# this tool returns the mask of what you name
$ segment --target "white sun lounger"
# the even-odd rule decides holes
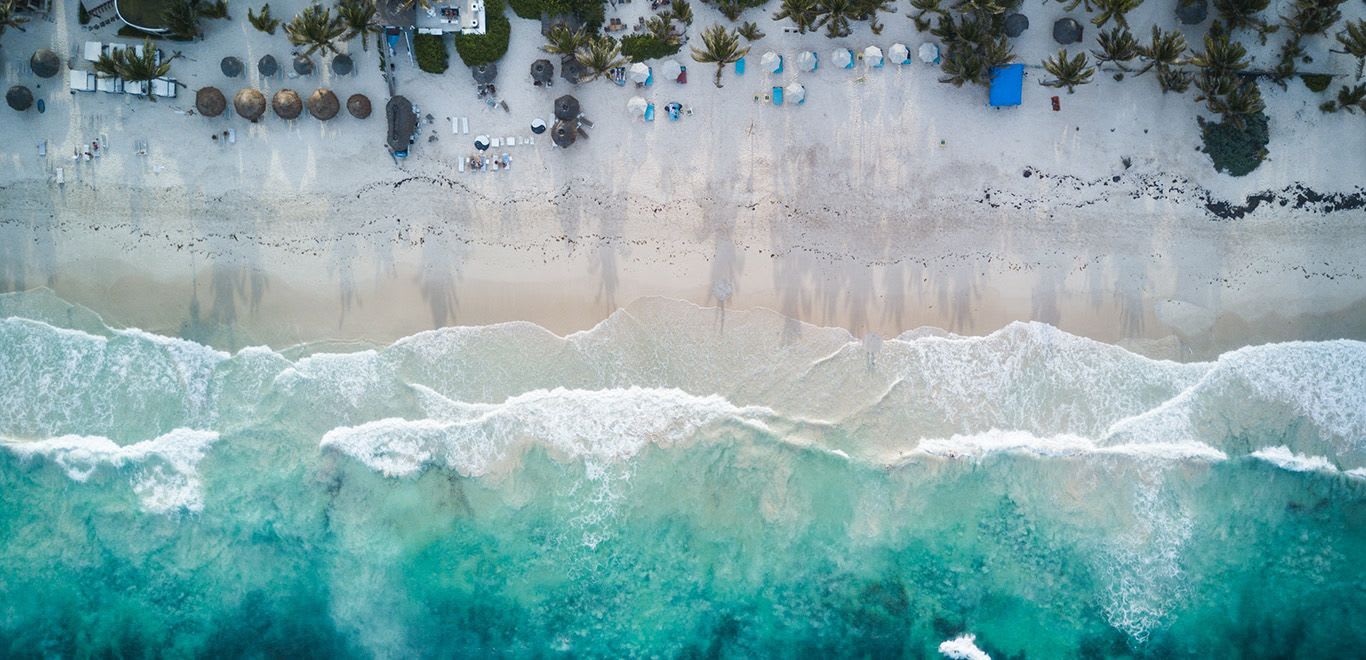
[[[55,180],[58,185],[63,185],[65,181],[64,168],[55,168]]]
[[[231,128],[227,129],[228,135],[227,140],[229,144],[235,144],[236,140],[236,135],[235,128]]]
[[[463,117],[465,118],[461,118],[462,130],[462,134],[469,135],[469,128],[468,117]]]
[[[69,72],[69,84],[71,92],[95,92],[97,88],[97,81],[94,72],[73,70]]]
[[[97,41],[88,41],[84,43],[83,58],[88,61],[94,62],[98,62],[103,51],[103,45]]]
[[[458,161],[458,170],[460,173],[464,173],[466,168],[465,158],[459,158]]]

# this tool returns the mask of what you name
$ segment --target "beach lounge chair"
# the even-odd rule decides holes
[[[646,107],[644,115],[644,120],[648,122],[654,121],[655,115],[655,105],[652,101]]]
[[[150,90],[153,95],[165,98],[175,98],[177,94],[177,85],[176,80],[164,77],[155,79],[151,81]]]
[[[234,128],[228,128],[227,131],[227,142],[230,144],[235,144],[236,140],[236,133]]]
[[[148,85],[146,81],[130,81],[125,83],[124,92],[126,94],[138,96],[146,96],[148,93]]]
[[[97,81],[94,73],[86,71],[79,71],[73,70],[69,72],[69,84],[71,92],[95,92],[97,88]]]
[[[783,87],[777,86],[772,87],[772,96],[771,96],[773,105],[778,106],[783,106],[783,97],[784,91]]]
[[[84,43],[83,54],[83,59],[92,62],[98,62],[103,51],[103,47],[101,43],[97,41],[88,41]]]
[[[745,69],[745,59],[746,58],[742,57],[734,63],[734,70],[737,75],[744,75]]]
[[[56,182],[59,186],[64,184],[65,180],[64,172],[64,168],[59,167],[55,169],[55,178]]]

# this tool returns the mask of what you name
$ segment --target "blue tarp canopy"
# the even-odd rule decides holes
[[[1024,69],[1024,64],[1017,63],[1004,66],[992,67],[989,91],[989,104],[994,107],[1017,106],[1021,104]]]

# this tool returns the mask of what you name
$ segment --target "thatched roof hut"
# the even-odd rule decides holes
[[[553,65],[548,59],[538,59],[533,62],[530,68],[530,74],[534,82],[543,84],[551,82],[554,75]]]
[[[237,114],[252,122],[257,122],[263,115],[266,108],[266,98],[260,91],[253,88],[243,88],[236,93],[233,100],[234,108]]]
[[[1208,16],[1208,0],[1180,0],[1177,5],[1176,14],[1180,22],[1185,25],[1197,25],[1203,22]]]
[[[555,123],[551,130],[552,141],[557,147],[565,148],[572,146],[577,138],[578,132],[578,122],[575,120],[560,120]]]
[[[1011,38],[1019,38],[1029,27],[1030,23],[1028,17],[1021,13],[1014,13],[1007,15],[1004,21],[1004,30],[1007,36]]]
[[[268,54],[262,57],[258,62],[258,71],[262,76],[269,77],[275,76],[278,72],[279,68],[277,60],[273,56]]]
[[[1056,21],[1053,28],[1053,37],[1057,43],[1064,45],[1081,42],[1083,35],[1083,28],[1077,21],[1069,17],[1065,17]]]
[[[20,85],[14,85],[7,90],[6,99],[7,104],[13,109],[17,111],[25,111],[33,105],[34,99],[32,92],[27,87]]]
[[[221,115],[226,108],[226,99],[222,92],[215,87],[210,86],[199,89],[196,94],[195,103],[196,110],[202,115],[206,117],[215,117]]]
[[[293,60],[293,69],[297,74],[302,76],[311,75],[314,70],[314,65],[311,59],[305,55],[301,54],[295,56]]]
[[[34,74],[42,78],[50,78],[57,74],[61,67],[61,61],[55,52],[47,48],[40,48],[31,56],[30,63],[30,67]]]
[[[386,106],[386,116],[388,124],[387,144],[397,155],[406,153],[413,137],[417,130],[417,117],[410,101],[401,95],[396,95],[389,100]]]
[[[303,101],[297,92],[291,89],[281,89],[273,95],[271,104],[275,114],[282,119],[291,120],[296,119],[301,115],[303,108]]]
[[[496,78],[498,69],[496,64],[492,63],[487,63],[471,67],[472,76],[476,83],[481,84],[488,84],[493,82]]]
[[[336,116],[340,108],[340,103],[337,97],[331,90],[324,88],[319,88],[310,95],[307,104],[309,112],[317,119],[325,121]]]
[[[571,120],[576,119],[581,113],[580,105],[576,97],[569,95],[564,95],[555,100],[554,106],[554,114],[557,119],[562,120]]]
[[[348,98],[346,105],[348,112],[354,117],[360,119],[366,119],[371,114],[372,110],[371,102],[364,94],[354,94]]]
[[[227,77],[231,78],[239,76],[243,72],[244,66],[242,61],[238,58],[234,56],[226,56],[220,62],[220,70]]]
[[[337,75],[350,75],[354,69],[354,63],[351,57],[346,54],[339,54],[333,58],[331,65],[332,71]]]

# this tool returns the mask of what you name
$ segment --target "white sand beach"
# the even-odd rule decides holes
[[[1063,5],[1026,3],[1033,25],[1014,45],[1028,69],[1021,108],[990,109],[983,89],[939,84],[937,68],[925,64],[764,74],[756,64],[770,48],[793,62],[798,51],[906,43],[913,50],[930,36],[916,33],[905,13],[886,15],[881,36],[860,23],[846,40],[787,33],[761,9],[746,12],[768,35],[753,45],[744,77],[727,70],[721,90],[711,85],[712,68],[679,54],[691,77],[686,86],[663,80],[642,91],[604,81],[533,88],[527,69],[544,42],[537,23],[512,17],[513,35],[496,84],[510,111],[486,107],[453,50],[451,69],[441,76],[419,72],[401,48],[397,89],[433,117],[407,159],[397,163],[384,151],[384,86],[374,45],[347,44],[357,74],[335,77],[323,63],[313,77],[261,80],[252,63],[267,53],[287,64],[292,50],[281,32],[269,37],[245,23],[246,5],[233,5],[232,21],[207,21],[204,41],[161,45],[182,52],[171,73],[189,88],[156,103],[107,93],[68,94],[63,77],[40,81],[27,70],[28,54],[44,45],[69,58],[84,40],[132,41],[76,29],[74,0],[55,0],[53,21],[6,33],[0,51],[4,81],[30,85],[47,112],[5,113],[0,129],[0,292],[46,288],[102,314],[110,323],[196,337],[222,347],[329,340],[383,342],[432,327],[528,320],[562,333],[585,329],[638,297],[666,296],[724,309],[769,307],[798,320],[890,336],[924,325],[981,335],[1014,320],[1036,320],[1153,355],[1186,359],[1246,344],[1289,339],[1366,338],[1366,208],[1340,203],[1366,194],[1366,123],[1360,115],[1319,113],[1317,96],[1293,79],[1286,90],[1262,83],[1271,129],[1270,158],[1246,178],[1217,174],[1201,152],[1193,93],[1162,95],[1151,75],[1115,82],[1104,71],[1074,94],[1039,86],[1039,60],[1057,50],[1048,31]],[[210,84],[231,95],[241,87],[368,94],[377,110],[369,119],[245,119],[187,115],[195,90]],[[476,135],[528,137],[533,118],[551,118],[552,100],[565,92],[576,95],[595,127],[571,149],[553,149],[548,138],[508,148],[510,171],[459,172]],[[661,106],[675,100],[692,109],[684,118],[645,123],[626,114],[626,100],[639,93]],[[1351,77],[1356,63],[1319,38],[1306,41],[1315,70]],[[1129,17],[1135,33],[1177,25],[1166,6],[1150,2]],[[757,96],[797,79],[807,87],[806,103],[775,107]],[[1264,192],[1268,201],[1224,219],[1206,204],[1242,205]],[[107,141],[106,154],[72,162],[72,151],[98,137]],[[230,54],[248,63],[246,76],[227,79],[217,63]],[[649,6],[639,1],[607,12],[632,24]],[[700,3],[691,35],[724,18]],[[1275,49],[1245,38],[1261,66]],[[305,2],[271,3],[276,16],[289,17]],[[453,135],[448,117],[468,117],[470,134]],[[235,145],[210,139],[231,127]],[[1361,4],[1343,5],[1347,19],[1362,15]],[[1197,44],[1204,26],[1186,31]]]

